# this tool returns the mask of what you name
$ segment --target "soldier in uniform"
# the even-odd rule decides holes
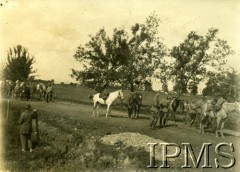
[[[100,93],[99,97],[103,99],[104,101],[105,102],[109,95],[109,93],[105,91],[106,86],[107,88],[107,83],[106,83],[102,85],[98,83],[97,82],[95,89],[96,91]]]
[[[31,138],[32,128],[32,111],[31,106],[29,103],[26,107],[26,109],[21,115],[19,120],[20,128],[20,137],[22,149],[23,152],[27,152],[26,151],[29,146],[30,152],[32,152],[32,142]]]
[[[172,98],[171,97],[168,93],[167,96],[160,101],[160,107],[159,122],[160,126],[165,126],[168,119],[169,106]]]
[[[46,101],[47,103],[51,101],[52,101],[53,91],[53,87],[51,83],[49,83],[46,89]]]
[[[215,97],[212,102],[213,112],[215,113],[219,111],[222,107],[222,104],[227,101],[222,97]]]

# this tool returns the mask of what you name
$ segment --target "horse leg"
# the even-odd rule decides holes
[[[96,106],[97,117],[99,117],[99,113],[98,109],[100,105],[98,103]]]
[[[96,103],[94,103],[93,108],[93,115],[92,116],[96,117],[95,113],[96,107]]]
[[[216,126],[215,135],[218,139],[219,136],[218,133],[220,125],[221,118],[217,117],[216,122]]]
[[[134,117],[134,107],[131,107],[130,114],[130,118],[133,119]]]
[[[166,126],[170,118],[169,116],[169,112],[164,112],[163,125]],[[170,113],[170,115],[171,115],[171,114]]]
[[[128,118],[131,118],[131,112],[132,110],[129,106],[128,108]]]
[[[168,121],[172,120],[171,121],[172,125],[173,123],[173,112],[171,111],[170,110],[167,114]]]
[[[223,138],[225,138],[223,134],[223,130],[225,122],[225,120],[222,120],[221,123],[220,131],[222,139]]]
[[[162,116],[161,121],[162,126],[165,127],[166,126],[167,116],[166,118],[167,113],[166,112],[162,112]]]
[[[110,118],[110,107],[111,106],[107,105],[106,118],[108,118],[108,114]]]
[[[163,121],[162,123],[163,117],[163,112],[159,111],[158,113],[159,117],[159,126],[162,127],[163,125]]]
[[[203,134],[204,134],[204,121],[206,117],[205,115],[200,121],[200,133]]]
[[[152,114],[152,118],[151,116],[149,126],[151,129],[154,121],[154,114]]]
[[[151,128],[155,128],[158,120],[158,118],[154,118],[153,125],[153,127]]]
[[[137,104],[134,108],[134,117],[132,118],[136,119],[137,117]]]
[[[155,119],[154,114],[153,114],[150,121],[150,126],[149,124],[150,128],[153,128],[153,126]]]
[[[139,118],[140,106],[141,105],[137,105],[137,118]]]
[[[202,121],[200,121],[200,129],[199,133],[202,134],[203,134],[202,131]]]
[[[110,106],[109,108],[109,112],[108,115],[109,113],[109,118],[111,118],[111,116],[112,106]]]
[[[171,113],[172,122],[175,126],[176,125],[175,118],[175,112],[173,110]]]

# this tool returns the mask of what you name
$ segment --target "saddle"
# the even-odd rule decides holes
[[[99,98],[102,98],[104,101],[108,98],[109,94],[109,93],[102,92],[101,94],[100,92]]]

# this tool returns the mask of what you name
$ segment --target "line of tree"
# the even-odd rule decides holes
[[[162,91],[168,91],[168,82],[171,81],[175,84],[173,89],[179,94],[189,92],[192,94],[197,94],[198,86],[200,82],[207,80],[207,85],[203,92],[206,95],[217,95],[216,91],[209,91],[213,88],[217,88],[220,83],[224,83],[226,89],[217,90],[223,95],[229,99],[238,99],[240,90],[239,83],[239,75],[236,71],[230,72],[226,68],[227,57],[234,54],[234,52],[225,40],[218,38],[218,29],[210,28],[205,36],[199,35],[195,31],[191,31],[183,41],[177,46],[168,49],[161,38],[159,31],[160,21],[155,13],[146,18],[145,22],[141,24],[137,23],[132,26],[130,34],[123,28],[113,28],[113,36],[108,36],[104,28],[100,29],[95,35],[90,35],[90,41],[84,45],[80,45],[73,57],[84,66],[82,70],[72,69],[71,77],[76,79],[81,84],[97,90],[99,86],[104,88],[111,85],[120,85],[129,87],[132,92],[136,86],[139,87],[144,83],[149,82],[149,78],[154,76],[158,78],[162,84]],[[154,75],[155,70],[159,70],[159,75]],[[229,77],[232,78],[231,82],[227,82]],[[217,81],[214,86],[213,79]]]
[[[113,29],[113,34],[109,37],[104,28],[100,29],[95,35],[90,35],[90,40],[84,45],[79,45],[73,57],[84,66],[81,70],[76,69],[72,69],[71,77],[76,79],[80,84],[96,90],[102,90],[107,87],[120,86],[128,88],[132,91],[145,85],[150,85],[152,77],[156,77],[162,84],[162,91],[168,91],[168,81],[175,83],[173,89],[180,95],[187,92],[193,94],[197,94],[199,83],[206,80],[206,86],[203,90],[203,94],[212,96],[217,95],[225,97],[230,101],[234,101],[239,99],[240,86],[239,82],[240,78],[239,74],[236,70],[226,67],[227,58],[235,53],[225,40],[218,38],[218,29],[210,28],[205,36],[201,36],[192,30],[180,44],[169,49],[165,45],[160,32],[159,34],[160,20],[154,12],[146,19],[144,23],[135,23],[131,28],[129,34],[124,27]],[[35,58],[29,54],[27,48],[18,45],[8,50],[6,61],[2,68],[2,73],[3,79],[15,81],[19,80],[23,81],[35,79],[33,74],[37,71],[32,69],[35,62]],[[155,70],[159,71],[159,75],[154,75]]]

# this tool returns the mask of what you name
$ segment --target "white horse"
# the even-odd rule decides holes
[[[46,85],[42,83],[38,83],[37,86],[36,90],[39,95],[40,100],[42,100],[42,96],[45,100],[46,89]]]
[[[109,93],[109,95],[107,99],[105,100],[99,97],[100,95],[100,93],[98,93],[94,95],[91,95],[88,97],[93,99],[93,116],[96,116],[95,111],[97,111],[97,116],[99,116],[98,109],[99,105],[102,104],[106,104],[107,106],[106,117],[107,119],[109,115],[110,117],[111,110],[111,106],[114,101],[119,97],[121,101],[124,99],[123,93],[122,90],[117,90],[117,91]]]
[[[228,103],[226,102],[222,104],[222,108],[217,112],[215,116],[216,118],[216,128],[215,133],[216,137],[219,137],[218,133],[220,130],[220,134],[222,138],[224,138],[223,131],[223,129],[225,122],[229,115],[230,114],[235,112],[236,113],[239,115],[240,115],[240,103],[237,102],[233,103]],[[238,120],[237,118],[236,120]]]
[[[213,117],[212,106],[211,100],[201,99],[200,100],[193,102],[190,103],[188,109],[192,112],[193,110],[195,114],[196,112],[196,117],[195,115],[194,119],[191,119],[191,124],[189,125],[191,125],[196,122],[197,118],[200,118],[200,124],[199,122],[200,128],[200,129],[199,133],[204,134],[204,123],[206,119],[207,121],[208,117]]]

